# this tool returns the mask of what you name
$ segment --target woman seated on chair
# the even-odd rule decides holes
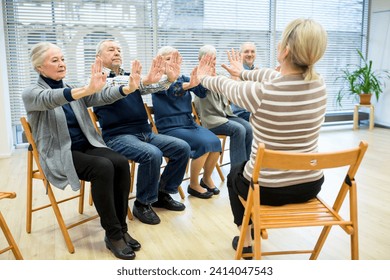
[[[196,124],[192,115],[192,98],[190,90],[196,95],[204,98],[207,90],[200,85],[196,75],[196,69],[191,74],[191,78],[182,75],[166,90],[152,94],[152,99],[155,117],[156,127],[160,133],[179,138],[186,141],[191,147],[190,183],[187,189],[188,193],[196,197],[206,199],[218,194],[220,191],[215,185],[211,176],[217,162],[222,149],[220,140],[217,136],[207,129]],[[169,61],[173,53],[178,52],[175,48],[168,46],[159,49],[158,55],[162,55],[165,60]],[[204,171],[203,176],[199,183],[198,178],[202,167]]]
[[[202,98],[195,96],[194,100],[195,106],[202,122],[202,125],[217,135],[227,135],[230,139],[230,146],[229,150],[230,154],[230,164],[231,168],[238,164],[245,162],[249,159],[253,137],[252,134],[252,128],[249,122],[242,118],[238,117],[233,113],[230,105],[228,99],[224,96],[209,90],[207,90],[206,97]],[[211,55],[215,67],[216,59],[216,48],[210,45],[205,45],[199,49],[199,60],[206,55]]]
[[[142,65],[137,61],[133,62],[133,74],[130,76],[128,86],[104,87],[106,83],[106,75],[102,71],[102,62],[97,58],[91,69],[91,77],[88,85],[80,87],[68,85],[63,80],[66,75],[66,65],[62,51],[58,46],[48,42],[42,42],[33,46],[30,55],[31,61],[35,71],[39,74],[37,82],[24,90],[22,96],[27,115],[40,156],[40,161],[44,172],[50,183],[63,190],[68,184],[76,192],[80,187],[80,180],[90,181],[92,186],[91,191],[95,206],[100,217],[101,224],[105,232],[105,239],[106,247],[119,259],[135,259],[134,250],[139,250],[141,246],[139,242],[132,238],[128,232],[126,220],[130,180],[130,176],[128,160],[123,156],[107,148],[102,138],[95,130],[88,114],[87,107],[101,105],[118,100],[137,90],[140,82],[139,73]]]
[[[235,223],[240,229],[244,212],[244,208],[239,199],[239,195],[246,199],[254,165],[256,153],[259,143],[264,143],[267,149],[307,153],[317,151],[317,145],[320,129],[323,122],[326,108],[326,88],[323,80],[314,70],[313,66],[324,54],[327,42],[327,34],[321,25],[309,19],[297,19],[289,23],[282,35],[281,40],[278,45],[278,53],[277,58],[280,65],[279,72],[272,69],[244,70],[239,54],[233,51],[228,53],[230,66],[221,65],[233,76],[233,80],[222,76],[213,76],[214,70],[213,57],[206,56],[202,59],[198,68],[198,77],[202,85],[214,92],[224,95],[235,104],[246,109],[252,113],[251,123],[253,128],[254,141],[251,156],[249,161],[232,169],[229,175],[227,183],[230,201]],[[319,193],[324,179],[321,171],[304,172],[267,170],[261,172],[259,178],[261,204],[276,205],[304,202],[313,198]],[[243,253],[252,252],[250,231],[247,230]],[[237,249],[238,235],[233,240],[233,248]],[[241,81],[236,81],[237,76]]]

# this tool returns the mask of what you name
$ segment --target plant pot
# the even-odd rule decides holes
[[[371,98],[372,94],[368,93],[364,93],[359,95],[360,100],[360,104],[363,105],[370,105],[371,103]]]

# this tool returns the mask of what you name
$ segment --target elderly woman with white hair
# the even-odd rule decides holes
[[[219,138],[213,133],[204,127],[197,125],[192,116],[192,99],[191,92],[203,99],[206,95],[206,89],[200,85],[197,77],[195,68],[192,72],[190,77],[182,75],[166,90],[155,93],[152,96],[156,127],[160,133],[179,138],[186,141],[191,147],[190,184],[187,190],[190,195],[203,199],[207,199],[220,193],[219,189],[215,185],[211,176],[222,150]],[[164,60],[169,61],[173,53],[178,52],[174,47],[166,46],[159,49],[158,54],[162,56]],[[204,171],[203,176],[199,183],[199,175],[202,167]]]
[[[33,46],[30,54],[32,65],[39,75],[36,83],[26,88],[22,93],[22,97],[32,131],[40,156],[40,161],[43,171],[52,185],[63,190],[69,184],[74,191],[80,188],[80,180],[90,181],[92,186],[91,190],[94,204],[99,215],[101,224],[105,232],[105,239],[106,246],[117,258],[130,260],[135,258],[134,250],[139,250],[141,246],[138,241],[132,238],[128,232],[126,219],[128,204],[130,177],[128,161],[125,157],[107,148],[102,138],[96,131],[88,114],[87,107],[107,104],[122,98],[138,89],[140,82],[139,73],[142,67],[138,61],[133,62],[134,73],[130,76],[128,85],[106,87],[106,75],[102,71],[102,62],[98,57],[92,66],[91,77],[88,85],[80,87],[69,85],[63,81],[66,75],[66,64],[62,51],[57,45],[47,42],[42,42]]]

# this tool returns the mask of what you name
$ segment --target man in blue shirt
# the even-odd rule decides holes
[[[174,211],[182,211],[186,208],[183,203],[173,200],[170,194],[176,194],[184,176],[190,153],[190,147],[184,140],[152,132],[144,106],[144,102],[141,95],[155,92],[167,89],[179,74],[181,58],[177,56],[175,60],[169,65],[162,61],[161,57],[156,57],[153,62],[150,73],[141,80],[140,89],[117,101],[112,104],[93,108],[98,118],[102,131],[102,135],[108,147],[132,160],[139,163],[137,176],[136,197],[133,208],[133,215],[142,222],[148,224],[160,224],[160,219],[155,212],[152,207],[159,207]],[[98,44],[96,56],[102,59],[105,71],[109,72],[107,80],[107,85],[119,85],[127,82],[129,73],[124,72],[121,66],[122,62],[121,49],[117,41],[111,40],[104,40]],[[162,162],[162,157],[168,158],[168,162],[160,177],[160,170]],[[164,71],[167,75],[160,80]]]
[[[243,62],[243,66],[245,70],[251,70],[256,69],[254,64],[256,57],[256,47],[254,43],[252,42],[246,42],[242,44],[241,43],[240,50],[241,55]],[[247,121],[249,121],[250,114],[247,110],[236,105],[232,103],[231,106],[233,113],[239,117],[243,118]]]

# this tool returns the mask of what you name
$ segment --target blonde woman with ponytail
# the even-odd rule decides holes
[[[251,114],[250,122],[253,128],[253,139],[251,155],[248,161],[230,170],[227,183],[230,202],[235,224],[240,230],[244,212],[244,208],[239,200],[238,196],[246,198],[255,160],[256,153],[259,143],[264,143],[267,149],[306,153],[317,152],[319,132],[324,119],[326,108],[326,87],[320,75],[315,72],[314,66],[321,58],[326,50],[327,40],[327,33],[320,24],[310,19],[296,19],[289,23],[285,29],[278,45],[278,71],[266,68],[255,70],[243,70],[240,54],[234,51],[228,52],[230,65],[222,65],[231,75],[235,79],[230,79],[223,76],[212,76],[214,66],[210,57],[204,57],[200,62],[197,72],[198,78],[204,87],[225,96],[233,103],[248,110]],[[320,192],[324,177],[322,171],[299,172],[293,171],[277,171],[271,170],[260,174],[260,181],[261,203],[268,205],[279,205],[303,202],[315,197]],[[250,233],[248,230],[243,252],[248,252],[252,251]],[[236,249],[238,240],[238,235],[233,239],[232,248]]]

